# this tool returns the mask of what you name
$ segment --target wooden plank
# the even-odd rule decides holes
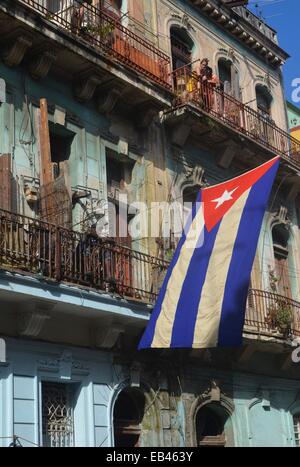
[[[4,154],[0,156],[0,208],[11,212],[12,206],[12,183],[11,160],[11,154]]]
[[[41,186],[47,185],[53,181],[53,174],[51,158],[51,152],[49,132],[47,100],[43,98],[44,99],[40,99],[40,135],[40,172]]]
[[[48,116],[48,111],[47,100],[43,97],[40,101],[40,123],[39,128],[40,150],[40,192],[41,196],[40,201],[40,214],[42,219],[50,222],[51,220],[48,215],[49,213],[53,211],[52,202],[51,204],[52,197],[47,195],[52,186],[53,180],[53,167],[51,159],[51,152],[49,131]]]

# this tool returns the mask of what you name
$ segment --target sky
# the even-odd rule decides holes
[[[291,57],[283,68],[286,95],[287,99],[295,105],[300,108],[300,38],[299,34],[300,24],[300,0],[249,0],[248,8],[260,17],[261,14],[265,22],[275,29],[278,33],[279,44],[281,48],[288,52]]]

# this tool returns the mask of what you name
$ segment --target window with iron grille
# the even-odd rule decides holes
[[[67,384],[44,382],[42,384],[42,414],[43,436],[43,446],[48,447],[70,447],[74,446],[74,419],[73,415],[74,395],[74,389],[71,384]]]
[[[297,447],[300,447],[300,413],[293,415],[294,427],[295,443]]]

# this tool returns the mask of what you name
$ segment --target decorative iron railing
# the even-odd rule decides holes
[[[287,338],[289,335],[300,336],[300,303],[285,296],[266,291],[254,289],[249,289],[245,323],[248,330],[252,328],[256,332],[264,334],[273,334],[282,335]]]
[[[81,285],[146,303],[153,304],[162,285],[169,263],[156,257],[151,256],[117,244],[113,241],[103,239],[63,228],[50,223],[5,211],[0,209],[0,268],[4,270],[14,270],[32,274],[42,279]],[[300,303],[287,297],[261,290],[249,289],[244,330],[282,337],[287,337],[291,335],[300,336]]]
[[[240,133],[247,136],[266,147],[277,155],[280,155],[296,163],[300,166],[300,142],[289,134],[281,129],[268,117],[256,111],[223,91],[218,83],[205,83],[201,82],[197,74],[191,70],[191,67],[186,66],[175,70],[172,74],[172,78],[175,96],[173,103],[173,109],[190,104],[194,105]]]
[[[102,239],[70,230],[42,221],[0,210],[0,268],[5,269],[13,269],[34,274],[46,279],[82,285],[152,304],[155,300],[169,263],[157,258],[119,245],[112,241]]]
[[[171,90],[171,85],[169,81],[170,65],[170,58],[165,53],[155,46],[149,41],[141,37],[122,24],[122,19],[111,13],[105,8],[101,9],[89,4],[81,2],[77,0],[58,0],[50,2],[43,0],[18,0],[19,2],[29,6],[46,19],[56,24],[57,26],[66,30],[77,38],[86,42],[109,57],[113,58],[132,69],[138,72],[160,85]]]

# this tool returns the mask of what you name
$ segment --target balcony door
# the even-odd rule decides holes
[[[259,136],[264,142],[274,146],[274,131],[272,127],[274,123],[271,117],[271,113],[272,97],[267,87],[262,85],[256,85],[256,91],[257,109],[260,116],[259,124],[258,129]]]
[[[240,104],[241,100],[240,82],[239,73],[237,69],[229,59],[221,58],[218,63],[218,67],[220,84],[220,88],[222,92],[221,96],[218,96],[218,110],[221,115],[222,116],[237,126],[241,126],[243,121],[242,114],[242,108]]]
[[[290,236],[288,227],[284,224],[276,224],[272,230],[273,246],[275,261],[275,274],[277,290],[277,294],[290,298],[292,298],[291,286],[289,268],[289,238]]]

